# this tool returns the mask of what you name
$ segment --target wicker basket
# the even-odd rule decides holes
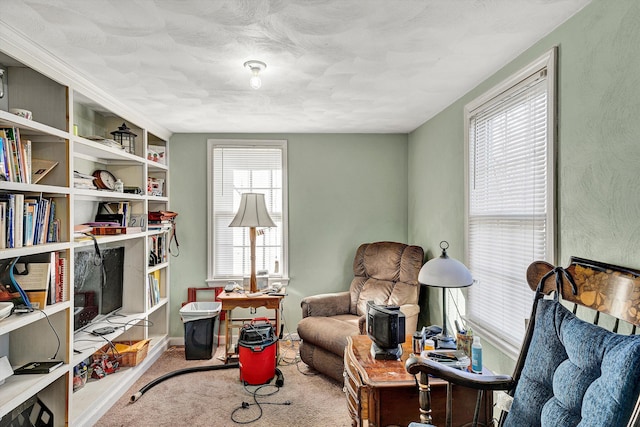
[[[113,346],[109,345],[105,345],[98,352],[94,353],[94,359],[102,357],[102,355],[107,354],[110,360],[118,361],[119,367],[132,367],[141,363],[147,355],[150,339],[140,341],[131,341],[113,342]]]

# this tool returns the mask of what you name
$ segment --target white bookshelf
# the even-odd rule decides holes
[[[169,210],[169,131],[116,100],[56,59],[4,28],[0,28],[0,66],[6,70],[5,97],[0,100],[0,127],[19,127],[22,139],[30,139],[32,146],[32,157],[56,161],[58,165],[38,183],[0,182],[0,194],[38,195],[56,200],[56,217],[60,219],[60,241],[19,248],[0,249],[0,262],[31,255],[57,253],[68,261],[68,272],[65,285],[68,290],[66,300],[46,307],[43,312],[13,314],[0,322],[0,357],[6,356],[14,369],[27,362],[46,360],[55,354],[59,337],[60,347],[55,357],[65,363],[50,374],[11,376],[0,387],[0,418],[7,417],[25,401],[36,395],[53,412],[55,426],[94,424],[108,409],[160,355],[168,347],[170,282],[170,257],[155,266],[148,266],[151,239],[167,231],[149,230],[122,235],[96,236],[100,248],[125,247],[123,307],[118,313],[123,315],[93,324],[81,331],[74,331],[74,257],[77,251],[93,250],[93,239],[73,233],[74,225],[92,221],[100,202],[127,202],[131,212],[144,218],[150,210]],[[116,341],[150,340],[147,356],[139,365],[121,370],[100,380],[90,381],[81,390],[73,391],[74,366],[86,361],[106,343],[105,339]],[[97,169],[106,169],[122,180],[125,186],[140,188],[141,194],[74,188],[73,171],[90,174]],[[129,153],[119,148],[100,143],[84,137],[96,135],[107,138],[124,122],[137,134],[135,152]],[[159,279],[160,301],[153,305],[148,300],[147,276],[153,272]],[[146,194],[148,177],[163,180],[163,193],[159,195]],[[115,332],[102,338],[89,333],[95,328],[115,323],[120,325]],[[164,148],[163,164],[147,159],[148,145]],[[7,112],[11,108],[23,108],[33,111],[33,120],[27,120]]]

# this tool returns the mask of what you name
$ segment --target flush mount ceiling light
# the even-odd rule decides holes
[[[253,76],[250,79],[250,86],[254,89],[259,89],[261,86],[261,80],[259,76],[260,71],[266,69],[267,65],[263,62],[255,60],[251,60],[244,63],[244,67],[249,68]]]

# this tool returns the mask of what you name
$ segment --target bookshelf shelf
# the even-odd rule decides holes
[[[143,195],[114,192],[106,190],[75,189],[74,193],[76,197],[76,200],[87,200],[91,201],[112,200],[134,200],[143,201],[148,199]]]
[[[71,194],[71,189],[67,187],[54,186],[50,185],[30,184],[11,182],[2,182],[2,189],[11,192],[36,193],[42,193],[44,197],[57,197],[61,195],[67,195]]]
[[[169,264],[168,262],[164,262],[153,266],[149,266],[147,271],[150,273],[166,268],[170,265]]]
[[[38,311],[34,311],[36,312],[19,315],[14,315],[7,318],[0,322],[0,335],[3,335],[19,329],[34,322],[45,318],[44,314]],[[59,312],[69,309],[70,303],[67,301],[48,306],[43,310],[49,317]]]
[[[61,242],[59,243],[49,243],[30,246],[19,248],[13,248],[0,250],[0,259],[5,259],[37,254],[45,252],[54,252],[67,250],[71,248],[71,243],[67,242]]]
[[[117,242],[122,242],[131,240],[135,238],[140,238],[146,236],[146,232],[142,232],[140,233],[126,234],[107,236],[95,236],[97,241],[99,245],[104,245]],[[75,248],[92,247],[94,244],[93,240],[89,237],[83,235],[83,237],[78,237],[74,238],[75,245],[74,246]]]
[[[0,100],[0,128],[17,129],[25,151],[23,163],[15,162],[24,172],[19,179],[0,181],[0,202],[19,196],[26,198],[44,198],[56,201],[53,218],[59,229],[57,242],[0,249],[0,261],[20,257],[50,258],[53,267],[59,257],[65,259],[67,270],[64,275],[65,292],[58,288],[62,297],[56,302],[51,301],[43,310],[21,315],[14,314],[0,321],[0,357],[6,356],[14,368],[31,361],[45,360],[55,354],[65,364],[48,375],[12,375],[0,388],[0,419],[33,396],[38,396],[54,414],[54,426],[92,425],[160,355],[168,347],[170,282],[170,262],[147,267],[152,242],[168,230],[146,230],[117,235],[96,236],[99,248],[124,247],[126,255],[123,274],[123,317],[93,323],[84,331],[74,331],[74,269],[75,255],[94,248],[94,240],[74,233],[74,225],[93,222],[101,202],[123,205],[129,215],[146,218],[149,211],[169,210],[169,132],[88,83],[65,65],[32,46],[25,47],[25,41],[14,41],[15,34],[0,31],[0,63],[6,71],[5,97]],[[151,339],[147,357],[138,367],[123,369],[116,374],[88,384],[83,389],[73,392],[74,367],[87,359],[107,342],[104,338],[118,341]],[[89,176],[97,169],[105,169],[123,181],[125,187],[140,188],[140,194],[76,188],[74,170]],[[114,138],[110,133],[124,123],[138,136],[133,152],[93,140],[94,135],[106,140]],[[159,275],[159,302],[150,305],[147,283],[149,273]],[[34,158],[47,166],[38,183],[32,184],[27,178],[28,165],[35,164]],[[116,323],[122,324],[115,333],[102,337],[92,335],[88,330]],[[162,197],[147,195],[148,180],[163,183]],[[23,108],[33,112],[33,121],[8,113],[9,108]],[[149,153],[161,153],[163,164],[147,159]],[[58,335],[61,347],[56,352]]]
[[[147,159],[147,164],[150,171],[150,172],[157,171],[168,171],[168,166],[154,161],[148,160]]]
[[[40,135],[45,135],[50,138],[53,137],[57,137],[59,142],[69,138],[69,134],[66,132],[39,122],[32,120],[28,120],[6,111],[0,110],[0,127],[15,126],[19,127],[25,136],[29,136],[30,137]]]
[[[113,147],[80,137],[75,137],[73,140],[75,145],[74,150],[74,156],[85,156],[91,159],[99,159],[105,161],[126,161],[141,164],[145,162],[144,158],[129,153],[119,148]]]
[[[0,388],[0,402],[4,402],[0,407],[0,418],[7,414],[12,409],[24,401],[31,397],[30,390],[37,389],[43,389],[64,376],[69,370],[69,365],[62,365],[49,374],[33,375],[14,375],[8,378],[4,384]]]

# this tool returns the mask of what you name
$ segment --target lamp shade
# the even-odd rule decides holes
[[[423,265],[419,273],[418,280],[421,284],[434,287],[451,288],[456,288],[467,287],[473,284],[473,279],[471,273],[464,264],[457,260],[449,257],[446,252],[448,244],[445,240],[439,245],[442,249],[442,253],[440,257],[431,259]]]
[[[229,225],[231,227],[275,227],[276,225],[272,220],[268,212],[266,207],[264,194],[258,193],[243,193],[241,198],[240,205],[235,217]]]

